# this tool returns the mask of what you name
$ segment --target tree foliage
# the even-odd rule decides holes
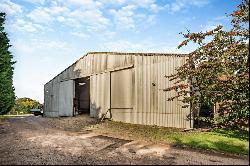
[[[15,96],[13,84],[13,66],[15,62],[12,61],[13,57],[9,50],[9,49],[11,46],[9,43],[9,38],[8,40],[7,34],[4,30],[5,13],[0,13],[0,114],[4,114],[10,111],[14,104],[15,98]]]
[[[198,48],[189,54],[189,57],[185,64],[177,69],[177,73],[166,77],[175,82],[176,85],[165,90],[169,91],[173,90],[177,92],[177,95],[170,98],[170,100],[181,97],[183,102],[187,104],[186,107],[191,105],[191,109],[194,115],[198,115],[201,103],[211,103],[213,104],[218,103],[220,108],[218,113],[221,124],[232,126],[241,126],[248,125],[249,111],[249,56],[249,0],[242,0],[241,4],[238,6],[237,10],[230,14],[232,28],[228,31],[224,30],[221,25],[210,31],[195,33],[188,32],[186,33],[180,33],[184,36],[185,40],[178,46],[179,48],[185,46],[191,42],[198,44]],[[188,84],[183,84],[186,80],[188,80]]]
[[[30,109],[37,108],[41,108],[42,104],[41,105],[38,101],[28,98],[24,97],[26,98],[19,98],[15,100],[15,104],[10,113],[13,114],[19,113],[20,114],[25,113],[23,114],[27,113],[30,113]]]

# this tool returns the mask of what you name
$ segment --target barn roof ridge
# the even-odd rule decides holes
[[[83,55],[77,60],[72,64],[65,69],[50,80],[46,83],[45,84],[45,85],[50,82],[66,70],[68,69],[75,64],[85,57],[90,54],[103,54],[120,55],[132,55],[130,56],[134,55],[149,56],[155,56],[153,55],[158,56],[188,56],[188,54],[180,53],[156,53],[150,52],[152,53],[148,52],[102,52],[90,51]]]
[[[152,52],[104,52],[100,51],[102,52],[90,51],[92,52],[88,52],[88,53],[84,55],[93,54],[109,54],[124,55],[160,55],[164,56],[177,55],[177,56],[180,55],[187,55],[189,54],[181,53],[165,53],[161,52],[163,53],[157,52],[158,53]]]

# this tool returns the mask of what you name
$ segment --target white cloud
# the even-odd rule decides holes
[[[125,5],[123,6],[132,5],[139,7],[146,8],[151,8],[149,7],[153,4],[156,4],[155,0],[99,0],[99,2],[100,2],[104,5],[114,5],[118,6]],[[74,0],[76,1],[78,0]]]
[[[18,54],[19,55],[31,55],[36,52],[39,51],[44,50],[48,50],[52,49],[54,50],[58,49],[63,50],[68,50],[72,49],[69,43],[63,42],[65,41],[55,40],[48,40],[36,39],[34,38],[28,41],[22,40],[21,39],[14,42],[13,46],[14,52]]]
[[[14,52],[22,55],[29,55],[33,53],[35,52],[33,51],[35,51],[33,47],[30,47],[30,45],[22,41],[16,41],[14,44],[12,50],[13,48]]]
[[[116,25],[119,29],[131,29],[135,28],[135,22],[133,17],[134,15],[134,11],[136,8],[136,6],[132,5],[129,5],[125,6],[118,10],[112,9],[108,11],[114,16],[114,20]]]
[[[43,10],[45,9],[40,7],[35,9],[32,12],[27,15],[27,17],[28,17],[33,21],[38,23],[49,24],[53,19],[50,14],[50,13],[45,10]]]
[[[209,4],[209,0],[185,0],[183,1],[188,1],[189,4],[197,7],[202,7],[208,4]]]
[[[78,7],[85,9],[96,9],[102,6],[102,3],[98,1],[88,0],[68,0],[68,2],[67,0],[68,4]]]
[[[189,6],[202,7],[206,5],[210,3],[209,2],[208,0],[176,0],[170,3],[165,5],[165,7],[168,11],[169,13],[173,13],[178,12],[182,10],[191,7]]]
[[[151,14],[139,13],[136,12],[137,6],[133,5],[127,5],[118,10],[112,9],[109,10],[109,12],[113,15],[114,19],[114,23],[115,23],[117,28],[120,29],[135,29],[137,24],[138,26],[140,22],[143,23],[143,22],[151,25],[154,24],[155,24],[156,20],[155,21],[156,16],[155,14]]]
[[[53,15],[67,14],[69,11],[69,9],[67,7],[63,6],[55,6],[48,8],[44,8],[45,11],[50,14]]]
[[[120,5],[124,4],[124,3],[128,0],[100,0],[98,1],[104,4],[108,4],[115,5],[113,4]]]
[[[30,3],[37,4],[44,4],[45,2],[45,0],[24,0]]]
[[[59,5],[59,3],[55,3],[51,6],[45,7],[40,7],[35,9],[27,15],[32,21],[40,23],[48,24],[54,21],[57,21],[67,26],[77,28],[84,26],[88,26],[96,29],[100,29],[105,28],[110,24],[110,20],[108,18],[104,17],[102,12],[99,8],[101,5],[101,3],[91,0],[77,1],[79,0],[68,0],[66,4],[65,1]]]
[[[67,49],[69,48],[69,44],[65,42],[61,41],[57,41],[45,40],[33,40],[33,44],[36,49]]]
[[[134,0],[130,1],[127,1],[139,7],[142,7],[147,8],[153,4],[155,4],[155,0]]]
[[[60,17],[57,17],[57,20],[60,22],[64,22],[65,20],[66,19],[62,16],[58,16]]]
[[[45,52],[45,49],[48,52],[54,52],[57,50],[64,51],[72,51],[73,47],[73,46],[66,42],[58,40],[52,40],[44,39],[46,40],[40,39],[36,39],[34,38],[30,40],[25,40],[19,39],[13,43],[13,51],[16,55],[35,56],[37,55],[37,52],[41,52],[41,53]]]
[[[151,25],[156,23],[156,15],[149,15],[146,20],[146,23],[151,24]]]
[[[46,7],[41,5],[33,10],[26,16],[30,19],[35,23],[44,24],[49,27],[54,21],[61,23],[64,27],[65,25],[76,29],[84,27],[90,32],[103,30],[112,25],[112,22],[119,29],[124,29],[129,30],[131,29],[135,31],[144,22],[150,25],[155,23],[155,14],[164,8],[156,4],[155,0],[117,0],[113,1],[95,0],[69,0],[65,1],[59,0],[55,0],[55,1],[47,3]],[[108,10],[110,8],[106,4],[114,4],[123,5],[118,8]],[[113,16],[111,21],[107,16],[104,9],[107,9],[111,15]],[[44,4],[45,2],[42,0],[36,0],[35,4],[36,3]],[[149,11],[149,13],[147,12],[140,11],[139,8],[143,8]],[[140,14],[145,15],[145,19],[138,17]]]
[[[29,32],[27,33],[38,32],[44,30],[44,27],[41,25],[27,21],[20,19],[18,19],[18,20],[10,25],[10,30],[14,32],[18,31],[23,32]]]
[[[77,19],[71,18],[67,18],[65,19],[67,20],[63,21],[65,25],[66,25],[73,28],[78,28],[82,27],[82,26],[81,22]]]
[[[135,15],[136,19],[145,20],[147,17],[147,15],[143,13],[140,13]]]
[[[105,32],[101,34],[100,34],[104,40],[108,39],[112,39],[116,34],[116,32],[106,31],[108,32]]]
[[[19,5],[10,1],[11,0],[3,0],[0,4],[0,11],[4,12],[10,15],[13,15],[18,13],[22,13],[22,7]]]
[[[85,10],[77,9],[79,10],[75,10],[69,14],[69,18],[72,18],[76,20],[81,23],[86,24],[89,26],[96,27],[98,29],[106,28],[110,23],[110,20],[108,18],[104,17],[101,11],[97,9]]]
[[[89,38],[90,36],[84,33],[80,32],[71,32],[72,35],[82,38]]]
[[[150,7],[151,10],[156,13],[159,12],[159,11],[164,9],[165,8],[156,4],[151,4]]]

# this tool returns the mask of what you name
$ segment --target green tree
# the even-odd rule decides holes
[[[7,34],[4,30],[5,13],[0,13],[0,114],[4,114],[10,111],[14,104],[15,98],[15,96],[13,84],[13,72],[14,68],[13,66],[15,62],[11,60],[14,58],[9,50],[9,48],[12,46],[9,44],[9,40]]]
[[[249,96],[249,0],[242,0],[242,2],[234,13],[230,14],[232,28],[228,31],[224,30],[222,26],[220,25],[216,28],[210,31],[195,33],[188,32],[186,33],[181,33],[185,39],[179,46],[179,48],[184,46],[191,42],[198,44],[198,48],[189,54],[189,58],[184,65],[177,69],[177,73],[166,77],[175,82],[176,85],[165,90],[169,91],[173,90],[177,92],[177,96],[173,96],[168,100],[172,100],[175,98],[181,98],[182,102],[187,103],[189,107],[191,102],[191,109],[194,115],[198,116],[201,104],[208,103],[212,104],[219,103],[219,116],[216,122],[220,119],[221,125],[242,127],[243,126],[248,126],[249,110],[249,102],[248,104]],[[188,80],[188,84],[183,84],[186,80]]]
[[[21,114],[30,113],[30,109],[37,108],[41,108],[42,104],[41,104],[37,101],[29,98],[23,97],[25,98],[19,98],[15,100],[15,102],[14,106],[11,111],[10,113],[13,114],[18,114],[16,113]]]

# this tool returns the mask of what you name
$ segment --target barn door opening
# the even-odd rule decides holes
[[[85,77],[83,78],[79,78],[75,80],[75,92],[74,105],[75,115],[80,114],[89,114],[90,112],[90,79],[89,77]]]

